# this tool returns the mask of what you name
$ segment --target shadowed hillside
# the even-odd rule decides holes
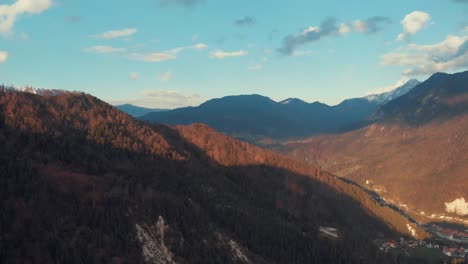
[[[0,142],[3,147],[0,158],[2,208],[0,251],[0,262],[69,263],[281,263],[404,263],[406,258],[389,259],[377,250],[371,241],[378,236],[399,236],[362,208],[358,200],[374,213],[381,216],[397,230],[404,231],[406,222],[387,208],[380,208],[363,194],[328,174],[245,143],[234,140],[202,125],[187,127],[150,126],[142,123],[91,96],[83,94],[61,94],[57,96],[40,96],[18,92],[0,91]],[[340,230],[340,239],[335,240],[318,236],[318,226],[333,226]]]

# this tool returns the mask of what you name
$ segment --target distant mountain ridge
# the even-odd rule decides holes
[[[120,105],[116,105],[116,108],[134,117],[140,117],[152,112],[168,111],[168,109],[150,108],[143,107],[137,106],[130,104],[124,104]]]
[[[0,85],[0,91],[3,90],[21,91],[21,92],[33,94],[43,96],[56,96],[67,93],[74,94],[82,94],[82,92],[74,91],[70,91],[58,89],[48,89],[36,88],[29,86],[18,88],[11,86]]]
[[[467,88],[468,80],[468,71],[453,74],[439,73],[434,74],[427,80],[405,95],[398,98],[381,107],[372,118],[384,121],[400,122],[411,125],[422,125],[437,119],[445,120],[468,111],[468,92]]]
[[[142,120],[173,125],[203,123],[232,136],[246,140],[255,140],[263,137],[272,138],[282,138],[299,137],[347,131],[361,127],[369,123],[368,117],[381,105],[409,91],[420,82],[412,80],[393,91],[378,96],[349,99],[337,105],[333,106],[318,102],[309,103],[296,98],[291,98],[278,102],[262,95],[248,95],[230,96],[209,100],[197,107],[186,107],[163,112],[149,113],[141,117]]]
[[[468,198],[468,117],[468,71],[452,74],[436,73],[406,94],[391,101],[379,108],[372,117],[376,121],[370,125],[357,130],[341,134],[314,137],[301,141],[289,142],[280,151],[290,157],[313,164],[322,164],[323,168],[339,176],[345,177],[380,193],[383,197],[432,221],[436,218],[444,219],[442,214],[460,217],[461,212],[467,212],[468,204],[459,204],[457,210],[446,207],[458,199]],[[468,222],[468,213],[463,218]]]

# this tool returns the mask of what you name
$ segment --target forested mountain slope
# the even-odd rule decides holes
[[[402,256],[392,259],[378,251],[372,241],[377,236],[399,237],[395,230],[408,233],[405,219],[386,207],[381,207],[360,190],[321,171],[223,135],[203,125],[176,128],[148,125],[135,120],[111,106],[87,94],[62,94],[55,96],[41,96],[20,92],[0,91],[0,169],[1,222],[0,262],[69,263],[289,263],[389,263],[409,261]],[[340,239],[330,239],[319,235],[318,226],[331,226],[339,229]],[[423,238],[426,234],[418,229],[418,237]]]

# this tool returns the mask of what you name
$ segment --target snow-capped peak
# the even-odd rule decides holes
[[[421,83],[416,79],[412,79],[407,82],[401,86],[391,91],[378,94],[373,94],[363,97],[365,99],[369,101],[369,102],[376,103],[380,105],[386,104],[388,102],[408,93],[410,91],[416,86]]]
[[[77,92],[73,92],[57,89],[46,89],[36,88],[29,86],[28,86],[21,88],[17,88],[16,90],[26,93],[28,93],[43,96],[57,96],[61,94],[68,93],[79,93]]]
[[[284,105],[293,104],[307,104],[307,103],[297,98],[289,98],[284,100],[279,102],[279,103]]]

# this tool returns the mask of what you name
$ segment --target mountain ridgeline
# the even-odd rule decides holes
[[[413,263],[403,255],[388,256],[378,250],[372,241],[377,237],[397,237],[410,234],[408,226],[416,230],[419,238],[427,237],[425,232],[388,207],[382,207],[359,188],[318,169],[228,137],[204,125],[172,127],[146,124],[89,95],[64,93],[57,95],[40,95],[0,89],[0,172],[1,222],[0,263]],[[320,226],[336,227],[339,231],[339,239],[325,237],[318,232]]]
[[[140,117],[145,115],[149,113],[156,112],[168,111],[167,109],[151,108],[150,108],[135,106],[131,104],[124,104],[120,105],[117,105],[116,108],[134,117]]]
[[[386,199],[404,207],[414,214],[422,217],[427,221],[433,221],[437,218],[450,217],[468,219],[468,205],[464,202],[468,197],[468,71],[454,74],[437,73],[404,95],[389,102],[378,109],[373,116],[374,124],[343,134],[314,137],[302,141],[290,142],[280,148],[282,153],[298,160],[312,164],[321,164],[325,170],[352,180],[357,183],[377,192]]]
[[[382,105],[414,88],[419,82],[415,80],[411,80],[400,88],[383,94],[346,100],[335,106],[329,106],[319,102],[307,103],[299,99],[292,98],[280,102],[276,102],[266,97],[258,95],[249,95],[231,96],[210,100],[197,107],[191,107],[181,108],[169,111],[149,113],[141,117],[142,120],[173,125],[185,124],[202,123],[235,137],[254,141],[263,137],[279,139],[294,137],[302,137],[321,134],[335,133],[348,131],[365,126],[370,122],[369,116]]]
[[[382,121],[398,122],[410,125],[423,125],[436,120],[444,121],[468,112],[468,71],[454,74],[438,73],[434,74],[427,80],[404,96],[399,97],[380,108],[375,115],[374,119]]]

